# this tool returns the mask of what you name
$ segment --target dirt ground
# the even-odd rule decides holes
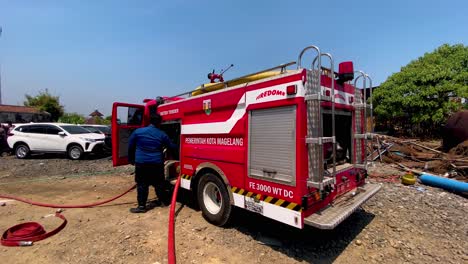
[[[299,230],[242,210],[235,210],[231,226],[224,228],[216,227],[206,222],[193,205],[178,204],[178,213],[176,221],[176,241],[177,259],[179,263],[430,263],[468,263],[468,201],[465,197],[424,186],[406,187],[398,183],[392,183],[389,176],[402,173],[388,165],[378,165],[371,170],[371,181],[380,181],[384,185],[380,192],[334,230],[324,231],[308,227]],[[167,263],[167,238],[168,208],[157,207],[144,214],[130,214],[127,209],[135,205],[136,195],[135,191],[107,205],[86,209],[68,209],[63,212],[69,224],[57,235],[36,243],[31,247],[0,247],[0,259],[5,263]],[[116,195],[133,185],[132,166],[113,168],[109,159],[73,161],[54,156],[48,157],[41,156],[26,160],[18,160],[13,157],[0,157],[0,193],[16,195],[37,201],[72,204],[95,202]],[[60,224],[60,219],[42,216],[54,213],[54,209],[37,207],[14,201],[4,201],[5,205],[0,207],[0,231],[22,222],[37,221],[44,225],[47,230],[51,230]],[[183,193],[182,201],[187,200],[189,193]]]

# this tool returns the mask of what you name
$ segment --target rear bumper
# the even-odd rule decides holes
[[[343,196],[334,201],[333,204],[325,208],[320,211],[313,214],[304,219],[304,224],[312,226],[321,229],[332,229],[334,228],[353,213],[356,209],[375,194],[381,189],[381,184],[372,184],[368,183],[363,186],[349,192]]]

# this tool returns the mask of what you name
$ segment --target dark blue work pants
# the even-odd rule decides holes
[[[137,185],[137,198],[139,206],[146,206],[148,198],[149,188],[150,185],[154,187],[156,195],[161,203],[166,205],[170,203],[170,195],[169,184],[165,181],[164,170],[164,164],[140,164],[136,163],[135,166],[135,181]]]

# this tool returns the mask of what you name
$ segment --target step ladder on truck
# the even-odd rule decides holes
[[[117,166],[127,164],[127,151],[128,137],[136,128],[148,125],[150,114],[158,113],[164,118],[161,127],[180,147],[176,153],[167,153],[165,177],[169,181],[181,176],[181,187],[192,191],[205,219],[216,225],[225,225],[230,218],[233,206],[246,209],[286,224],[299,228],[309,225],[322,229],[333,229],[380,189],[380,185],[367,183],[367,141],[371,136],[366,127],[368,114],[372,115],[372,104],[366,96],[366,81],[371,78],[362,71],[354,80],[353,62],[340,63],[338,72],[334,72],[334,62],[331,54],[321,52],[317,46],[309,46],[300,52],[297,62],[291,62],[231,80],[200,85],[196,89],[176,96],[145,99],[143,104],[114,103],[112,117],[113,165]],[[302,67],[305,51],[313,51],[316,55],[309,67]],[[329,60],[329,68],[321,66],[323,58]],[[363,85],[362,89],[357,88],[357,82],[360,78]]]

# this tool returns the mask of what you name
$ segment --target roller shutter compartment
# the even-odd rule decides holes
[[[296,106],[290,106],[253,110],[249,114],[249,175],[253,177],[295,185],[296,123]]]

